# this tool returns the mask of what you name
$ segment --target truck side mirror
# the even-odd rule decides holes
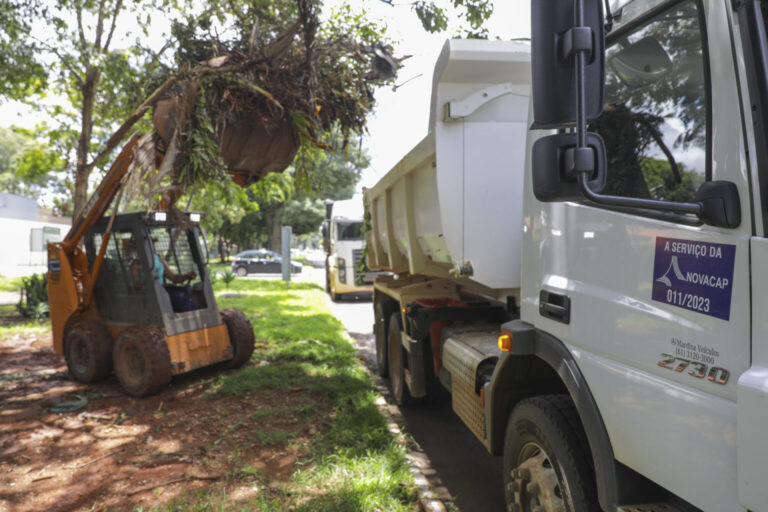
[[[587,185],[594,191],[599,193],[604,189],[607,179],[605,146],[603,140],[597,133],[586,133],[586,144],[589,151],[583,154],[587,162],[577,162],[578,154],[575,150],[576,144],[576,135],[572,133],[561,133],[538,139],[534,144],[532,151],[533,167],[535,171],[532,176],[533,191],[537,199],[543,202],[568,201],[582,200],[583,196],[576,171],[579,166],[587,166],[593,170],[589,177]]]
[[[560,127],[577,122],[577,103],[575,99],[578,93],[577,59],[575,55],[580,52],[586,52],[583,91],[585,98],[585,114],[588,121],[596,118],[602,112],[605,75],[605,51],[602,0],[531,0],[531,39],[533,115],[534,119],[532,128],[539,129]],[[581,22],[577,23],[576,12],[580,9],[583,14]]]
[[[698,216],[704,222],[710,225],[728,228],[735,228],[739,226],[741,221],[741,213],[739,195],[737,186],[733,182],[719,180],[721,181],[716,181],[704,182],[697,190],[694,201],[702,206],[702,210]]]

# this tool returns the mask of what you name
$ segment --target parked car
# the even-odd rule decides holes
[[[232,272],[239,276],[245,276],[251,273],[282,273],[282,259],[281,255],[273,251],[267,250],[250,250],[238,253],[234,258],[232,264]],[[302,269],[301,264],[291,261],[291,273],[300,273]]]

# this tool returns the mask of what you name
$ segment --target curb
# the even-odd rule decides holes
[[[376,404],[379,410],[388,419],[388,429],[390,433],[402,440],[408,451],[407,456],[416,487],[420,509],[426,512],[448,512],[445,502],[450,502],[452,498],[445,487],[440,487],[439,491],[433,487],[426,473],[437,474],[431,467],[431,463],[428,457],[417,444],[408,438],[404,423],[404,417],[398,406],[392,401],[390,392],[383,379],[366,364],[365,368],[370,373],[374,380],[375,389],[381,396],[377,399]],[[453,506],[450,510],[457,510]]]

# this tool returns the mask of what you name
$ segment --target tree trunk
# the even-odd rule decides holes
[[[217,234],[218,238],[218,248],[220,260],[220,263],[226,263],[224,251],[224,244],[220,233]]]
[[[269,207],[267,215],[269,229],[268,230],[268,244],[270,249],[281,254],[282,248],[281,242],[282,220],[282,215],[285,205],[284,203],[279,203]]]
[[[88,161],[88,156],[93,126],[93,109],[101,71],[96,67],[89,67],[86,72],[82,88],[83,102],[81,113],[81,130],[76,153],[77,161],[75,173],[74,212],[73,219],[79,215],[86,203],[88,190],[88,179],[93,167]]]

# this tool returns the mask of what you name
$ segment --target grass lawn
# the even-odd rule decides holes
[[[271,407],[253,410],[250,425],[235,425],[232,429],[248,431],[253,441],[264,445],[291,445],[303,454],[296,462],[296,469],[283,487],[270,493],[262,494],[249,503],[249,510],[277,511],[288,510],[307,512],[411,511],[416,508],[416,499],[403,441],[394,438],[376,404],[377,397],[371,379],[358,360],[342,325],[328,310],[326,296],[316,284],[294,282],[288,290],[282,281],[235,280],[226,291],[220,282],[216,286],[219,308],[235,307],[243,311],[251,320],[257,338],[257,348],[253,358],[257,363],[235,372],[219,375],[211,383],[208,393],[209,399],[232,395],[246,397],[266,392],[293,393],[305,398],[293,406],[277,402]],[[227,495],[218,491],[186,497],[158,510],[227,510]],[[260,429],[259,422],[283,420],[292,425],[290,429]],[[239,469],[238,475],[258,478],[259,470],[246,464]],[[302,440],[296,433],[303,425],[310,425],[314,435]]]
[[[22,286],[22,277],[11,278],[0,275],[0,292],[19,291]]]
[[[257,342],[252,361],[239,370],[211,374],[211,378],[201,381],[203,398],[211,410],[229,407],[216,416],[214,435],[219,439],[209,444],[212,451],[226,447],[223,464],[229,469],[219,482],[203,488],[188,489],[169,501],[159,499],[146,507],[137,507],[136,511],[202,511],[237,510],[319,512],[355,512],[359,511],[410,512],[417,509],[415,488],[407,463],[405,441],[389,432],[386,419],[380,412],[371,378],[358,359],[341,322],[329,312],[325,293],[316,284],[296,282],[288,288],[281,280],[235,280],[226,288],[221,280],[214,285],[219,309],[234,307],[244,312],[252,322]],[[44,335],[50,332],[50,322],[29,321],[17,316],[14,305],[0,306],[0,339],[16,335]],[[275,466],[287,454],[295,458],[286,466]]]

